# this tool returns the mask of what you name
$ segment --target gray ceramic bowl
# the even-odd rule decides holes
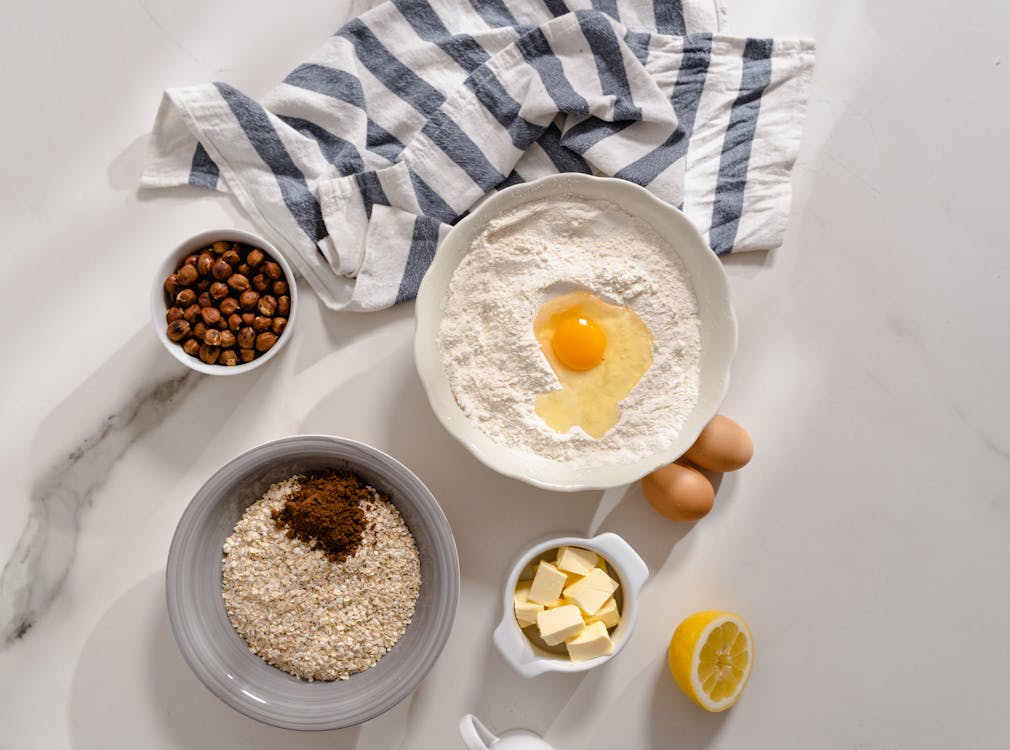
[[[330,730],[362,723],[390,709],[413,691],[430,670],[445,644],[453,622],[459,591],[458,555],[451,530],[434,497],[415,475],[393,458],[367,445],[329,435],[304,435],[280,439],[252,449],[224,465],[200,489],[183,514],[172,541],[167,565],[166,591],[169,620],[180,651],[199,679],[221,700],[247,716],[278,727],[302,730]],[[247,507],[258,499],[269,485],[298,473],[326,468],[352,470],[393,501],[410,529],[420,555],[422,584],[413,619],[398,643],[375,666],[340,682],[304,682],[270,665],[252,653],[228,620],[221,594],[222,545]]]

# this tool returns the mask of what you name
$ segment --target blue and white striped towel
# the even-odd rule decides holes
[[[798,150],[814,56],[813,42],[739,38],[716,33],[723,18],[721,0],[389,0],[344,26],[259,104],[223,82],[167,90],[158,113],[142,185],[152,187],[192,184],[230,192],[332,309],[372,310],[413,298],[438,242],[452,223],[485,195],[505,186],[565,170],[609,175],[636,181],[692,217],[717,254],[780,246],[790,204],[790,172]]]

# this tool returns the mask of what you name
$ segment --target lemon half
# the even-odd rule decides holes
[[[670,670],[681,689],[702,708],[712,712],[724,711],[735,704],[747,684],[754,660],[754,648],[752,636],[744,620],[734,613],[713,610],[695,613],[679,624],[672,638],[669,651]]]

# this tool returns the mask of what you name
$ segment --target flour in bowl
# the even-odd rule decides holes
[[[697,300],[684,264],[649,224],[608,202],[570,197],[529,202],[490,221],[452,275],[437,338],[450,387],[461,409],[493,442],[577,467],[629,463],[671,446],[697,401],[699,388],[700,330]],[[532,330],[535,316],[548,299],[583,289],[611,303],[631,308],[650,329],[653,339],[652,364],[620,404],[620,420],[597,440],[576,426],[563,433],[551,429],[535,411],[537,395],[560,389],[559,381]]]

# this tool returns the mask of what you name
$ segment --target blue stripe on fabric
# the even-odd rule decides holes
[[[452,223],[458,216],[457,212],[442,199],[421,177],[408,167],[409,174],[418,204],[422,214],[433,217],[444,223]]]
[[[390,206],[390,204],[377,175],[376,171],[367,171],[355,174],[355,179],[361,192],[367,217],[371,219],[372,209],[375,204]]]
[[[307,138],[316,142],[324,158],[331,164],[344,176],[363,171],[365,166],[361,156],[356,147],[348,141],[328,131],[316,124],[300,118],[278,115],[279,119]]]
[[[316,64],[303,64],[290,73],[284,80],[286,84],[312,91],[340,100],[365,110],[366,102],[363,90],[359,79],[352,74],[338,69]]]
[[[305,234],[316,244],[328,235],[318,202],[308,187],[304,175],[291,158],[262,107],[227,84],[215,82],[215,86],[230,108],[259,157],[274,174],[286,206]]]
[[[578,11],[576,15],[582,32],[593,54],[603,94],[615,97],[613,120],[642,120],[642,110],[634,104],[618,38],[609,21],[599,13],[583,11]]]
[[[391,0],[420,38],[436,45],[469,73],[491,57],[470,35],[464,34],[452,35],[426,0]]]
[[[503,182],[496,186],[498,190],[502,190],[513,185],[525,183],[525,180],[513,169]]]
[[[338,31],[337,35],[353,43],[356,55],[363,65],[387,88],[422,114],[429,116],[440,108],[445,98],[441,93],[409,69],[386,48],[369,28],[359,19],[353,19]]]
[[[466,79],[465,84],[492,115],[509,133],[514,147],[524,152],[543,132],[543,127],[527,121],[520,114],[521,104],[511,96],[489,68],[485,66],[478,69]]]
[[[552,124],[544,130],[537,143],[545,152],[559,172],[579,172],[591,175],[592,171],[586,160],[562,144],[562,133],[556,125]]]
[[[433,114],[424,125],[421,132],[433,142],[481,188],[486,191],[506,178],[487,158],[481,149],[459,126],[441,110]]]
[[[635,55],[642,65],[647,65],[651,35],[647,32],[628,30],[623,38],[625,42]]]
[[[495,28],[508,27],[514,27],[522,33],[523,27],[514,16],[502,0],[470,0],[470,4],[474,9],[488,25]]]
[[[682,35],[686,33],[686,28],[681,0],[654,0],[653,4],[656,29],[660,34],[675,35]]]
[[[411,243],[404,271],[396,297],[396,304],[415,298],[421,282],[434,257],[438,242],[440,222],[425,216],[418,216],[415,220]]]
[[[518,39],[515,44],[529,64],[535,69],[560,112],[580,116],[589,115],[589,103],[575,91],[565,75],[560,61],[552,50],[546,37],[540,29],[533,29]]]
[[[617,172],[615,176],[646,186],[679,159],[686,155],[693,130],[698,108],[703,91],[711,58],[712,34],[692,34],[685,37],[681,63],[672,96],[672,103],[678,119],[678,127],[663,144]]]
[[[762,94],[771,80],[771,57],[773,49],[773,39],[748,39],[745,45],[740,89],[732,109],[729,124],[724,139],[708,241],[717,254],[722,254],[731,251],[735,241],[741,215],[750,156],[759,114]]]
[[[578,123],[566,131],[562,139],[563,145],[575,152],[583,155],[596,144],[634,124],[634,120],[625,120],[614,122],[605,121],[594,117],[590,117]]]
[[[555,17],[562,16],[572,11],[565,3],[564,0],[543,0],[544,4],[550,13]]]
[[[405,146],[394,136],[383,128],[372,121],[367,120],[366,149],[383,157],[392,162],[397,161]]]
[[[591,2],[593,9],[604,13],[608,15],[616,21],[620,21],[619,11],[617,5],[617,0],[591,0]]]
[[[188,184],[209,189],[216,189],[219,178],[219,168],[202,145],[198,142],[192,158]]]

